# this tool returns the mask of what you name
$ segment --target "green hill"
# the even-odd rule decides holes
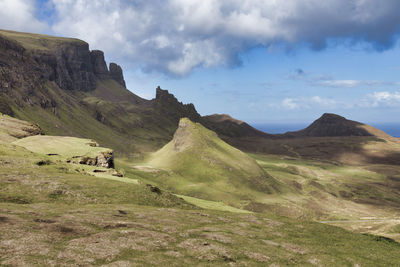
[[[399,244],[392,239],[400,240],[399,221],[400,186],[399,169],[400,147],[398,140],[368,126],[331,114],[326,114],[305,130],[284,135],[269,135],[227,115],[200,116],[192,104],[183,104],[167,91],[157,87],[155,99],[145,100],[126,89],[121,67],[114,63],[107,66],[102,51],[90,51],[87,42],[75,39],[0,30],[0,112],[8,115],[0,115],[0,266],[125,266],[136,265],[244,266],[331,265],[348,266],[397,266],[400,256]],[[386,236],[363,235],[308,220],[318,220],[354,231]],[[98,164],[99,157],[112,159],[115,151],[115,166]],[[259,152],[247,155],[241,151]]]
[[[36,153],[10,143],[9,141],[0,141],[0,266],[107,266],[154,265],[169,264],[176,267],[185,264],[192,266],[230,266],[234,264],[252,266],[323,265],[358,266],[396,266],[400,253],[400,245],[394,241],[383,237],[353,233],[337,227],[296,219],[283,218],[271,214],[241,213],[232,208],[222,207],[227,212],[198,209],[163,189],[155,191],[142,183],[129,183],[140,177],[128,173],[124,179],[102,179],[85,172],[85,165],[65,163],[43,154],[47,152],[48,147]],[[258,165],[238,150],[231,148],[202,126],[183,120],[193,134],[188,136],[189,143],[182,142],[181,152],[200,148],[195,144],[196,138],[207,136],[202,146],[209,144],[211,150],[224,159],[245,160],[246,164],[235,169],[239,171],[259,173]],[[13,124],[13,132],[24,133],[13,138],[24,138],[26,126],[35,127],[27,123],[3,116],[4,121],[0,126],[0,133]],[[215,204],[210,201],[202,201],[202,206],[213,209]],[[181,196],[194,204],[200,200]],[[49,139],[62,140],[55,137]],[[28,137],[27,141],[35,139]]]
[[[154,168],[161,169],[165,171],[171,172],[171,177],[167,179],[160,179],[157,181],[163,185],[176,189],[178,193],[213,200],[221,200],[237,206],[242,201],[253,198],[256,194],[269,194],[278,190],[278,183],[270,176],[250,157],[246,154],[222,141],[215,133],[207,129],[198,123],[194,123],[186,118],[182,118],[172,140],[162,148],[151,155],[146,164]]]
[[[125,84],[122,69],[114,63],[106,64],[103,52],[97,50],[91,51],[88,44],[82,40],[0,30],[0,62],[5,63],[0,65],[0,112],[27,121],[38,124],[45,134],[56,136],[73,136],[94,139],[103,146],[112,148],[118,152],[127,154],[133,151],[138,154],[148,151],[153,151],[161,147],[171,139],[180,118],[185,116],[197,121],[201,118],[192,104],[183,104],[167,91],[160,88],[156,88],[156,98],[151,100],[143,99],[125,88]]]

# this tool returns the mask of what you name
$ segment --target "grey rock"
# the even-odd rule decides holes
[[[110,74],[111,78],[115,80],[125,88],[126,88],[125,80],[124,80],[122,68],[118,65],[115,63],[110,63],[109,70],[110,68]]]

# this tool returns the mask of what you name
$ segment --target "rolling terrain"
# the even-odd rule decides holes
[[[172,136],[181,117],[188,117],[195,121],[199,121],[200,117],[192,104],[185,105],[180,102],[172,95],[158,87],[156,91],[156,98],[152,100],[142,99],[126,89],[122,71],[120,67],[114,63],[107,67],[103,53],[97,50],[89,51],[89,45],[81,40],[7,31],[1,30],[0,35],[0,112],[28,121],[37,123],[45,134],[53,135],[77,136],[96,140],[103,146],[110,147],[119,152],[127,154],[133,151],[140,153],[158,148],[165,144]]]
[[[373,127],[333,114],[325,114],[304,130],[282,134],[264,133],[226,114],[205,116],[198,114],[193,104],[183,104],[167,91],[157,87],[155,99],[143,99],[126,89],[122,69],[115,63],[106,66],[103,51],[89,51],[89,45],[82,40],[0,30],[0,266],[64,266],[89,265],[99,266],[162,265],[269,266],[301,265],[306,266],[397,266],[400,260],[400,193],[400,141]]]
[[[83,170],[87,165],[68,163],[40,153],[36,153],[3,140],[0,144],[0,264],[4,266],[74,266],[78,265],[103,266],[157,265],[163,264],[200,266],[209,265],[218,266],[247,265],[254,266],[301,265],[305,266],[324,265],[396,266],[400,253],[400,245],[392,240],[378,236],[357,234],[337,227],[304,220],[296,220],[267,213],[242,213],[199,209],[165,190],[157,191],[142,183],[140,177],[127,173],[123,179],[139,179],[138,183],[128,183],[123,180],[111,180],[89,174]],[[15,124],[17,120],[1,115],[2,122]],[[22,132],[27,123],[18,120]],[[6,134],[2,133],[2,141]]]

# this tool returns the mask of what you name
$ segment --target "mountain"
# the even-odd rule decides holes
[[[340,116],[326,114],[305,130],[284,135],[269,135],[227,115],[199,116],[193,104],[183,104],[167,91],[157,87],[155,99],[145,100],[127,90],[122,69],[115,63],[105,64],[103,51],[91,51],[88,44],[80,40],[0,30],[0,113],[0,128],[0,266],[100,266],[161,265],[222,266],[227,265],[264,266],[315,265],[394,266],[398,263],[399,245],[393,239],[400,240],[398,223],[400,196],[399,160],[400,150],[397,140],[369,126],[347,120]],[[366,234],[352,233],[344,229],[306,220],[319,220]],[[230,144],[250,153],[242,152]]]
[[[217,134],[206,128],[199,123],[195,123],[186,118],[182,118],[172,140],[162,148],[153,154],[146,163],[152,167],[164,170],[171,171],[179,177],[167,180],[165,185],[175,188],[182,194],[214,200],[223,200],[232,199],[235,194],[237,199],[250,191],[254,191],[268,194],[278,190],[277,182],[260,167],[253,158],[226,143],[219,138]]]
[[[229,115],[225,114],[215,114],[202,117],[201,123],[208,128],[216,132],[220,135],[230,137],[267,137],[271,135],[265,133],[254,128],[242,121],[233,118]]]
[[[68,135],[96,139],[101,145],[112,148],[121,153],[139,153],[159,148],[171,139],[180,118],[187,117],[195,121],[200,120],[200,116],[192,104],[185,105],[180,102],[169,92],[158,87],[156,91],[156,98],[151,100],[145,100],[126,89],[122,70],[117,64],[112,63],[107,67],[103,52],[98,50],[90,51],[87,43],[82,40],[0,30],[0,112],[28,121],[37,123],[44,133],[52,135]]]
[[[288,132],[284,134],[272,134],[260,136],[253,136],[249,135],[238,137],[221,136],[222,139],[231,145],[247,152],[269,154],[284,155],[294,157],[333,161],[348,164],[389,164],[400,165],[400,139],[393,137],[374,127],[358,122],[349,120],[339,115],[326,113],[319,118],[306,128],[302,130],[294,132]]]
[[[346,119],[346,118],[335,114],[325,113],[318,119],[305,129],[295,132],[289,132],[283,135],[286,137],[330,137],[353,136],[363,136],[365,137],[372,136],[386,140],[399,141],[395,138],[394,138],[380,130],[368,125],[358,122]]]

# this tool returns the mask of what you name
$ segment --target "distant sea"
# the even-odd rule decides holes
[[[293,123],[291,124],[271,123],[269,124],[251,124],[253,127],[264,132],[274,134],[284,133],[290,131],[297,131],[305,128],[310,124],[304,123]],[[367,124],[379,129],[394,137],[399,137],[400,139],[400,123],[367,123]]]

